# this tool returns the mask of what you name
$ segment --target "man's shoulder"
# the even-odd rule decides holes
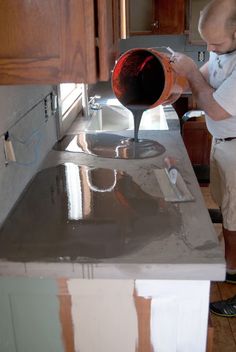
[[[218,71],[228,75],[230,74],[234,71],[236,71],[236,51],[233,52],[219,55],[216,55],[218,54],[212,52],[210,55],[210,57],[209,62],[213,71]]]

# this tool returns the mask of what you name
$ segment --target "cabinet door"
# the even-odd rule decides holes
[[[189,13],[189,41],[191,44],[200,45],[204,45],[205,43],[201,37],[198,30],[198,22],[200,14],[200,11],[206,6],[209,1],[210,0],[190,0]]]
[[[106,17],[111,15],[111,7],[118,1],[92,0],[36,0],[32,1],[26,0],[0,0],[0,40],[1,44],[0,57],[0,84],[55,84],[65,82],[83,83],[96,83],[99,73],[97,67],[101,67],[100,77],[107,78],[108,64],[113,32],[113,19]],[[102,27],[104,32],[101,38],[100,63],[97,62],[98,56],[96,49],[96,34],[97,26],[95,9],[99,11],[99,23],[107,24]],[[109,39],[106,44],[106,35]]]
[[[176,1],[168,0],[129,0],[128,5],[128,19],[129,34],[132,35],[162,34],[180,34],[184,33],[185,27],[185,4],[186,0],[174,0]]]
[[[180,34],[184,33],[185,25],[185,0],[177,0],[173,1],[169,0],[155,0],[155,15],[154,32],[157,34]]]
[[[153,0],[127,0],[126,5],[127,3],[128,23],[127,22],[128,31],[129,35],[144,35],[153,34],[153,25],[155,20],[154,15],[155,17],[155,1]]]
[[[0,287],[0,313],[1,311],[0,318],[0,351],[9,352],[17,352],[16,346],[15,343],[14,330],[14,326],[12,320],[12,315],[11,304],[9,295],[4,292],[3,293]]]
[[[21,277],[17,278],[13,277],[0,277],[0,352],[65,352],[65,338],[62,334],[60,312],[64,309],[61,305],[60,295],[58,298],[58,286],[56,281],[52,279],[25,278]]]
[[[99,67],[98,78],[102,81],[106,81],[110,78],[111,70],[114,66],[115,60],[118,56],[118,41],[120,38],[120,1],[114,0],[97,0],[97,10],[98,34],[97,32],[98,40],[99,63]]]
[[[211,140],[212,139],[207,129],[205,121],[200,119],[198,120],[185,122],[182,127],[182,137],[190,159],[193,165],[209,165],[210,160]]]

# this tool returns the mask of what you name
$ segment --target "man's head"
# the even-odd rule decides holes
[[[236,50],[236,0],[213,0],[201,11],[198,26],[199,32],[203,40],[206,42],[208,51],[212,51],[218,54],[223,54],[231,52]]]

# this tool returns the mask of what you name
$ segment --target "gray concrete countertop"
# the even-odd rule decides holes
[[[156,140],[166,148],[165,154],[152,158],[128,160],[104,158],[86,154],[52,150],[49,154],[40,172],[36,176],[8,218],[0,232],[0,275],[27,276],[127,279],[209,280],[223,281],[225,276],[225,261],[199,187],[179,132],[175,131],[140,131],[139,138],[146,138]],[[67,168],[79,170],[78,175],[86,174],[86,170],[103,170],[107,173],[116,171],[126,183],[125,200],[117,193],[115,198],[127,203],[127,212],[121,215],[122,230],[118,241],[111,225],[107,238],[104,234],[101,226],[101,218],[99,218],[99,226],[88,216],[100,213],[104,214],[102,197],[113,197],[109,192],[105,194],[93,193],[93,210],[87,209],[85,200],[92,196],[84,187],[81,198],[83,202],[83,220],[89,219],[85,227],[87,236],[93,236],[90,245],[96,242],[96,247],[88,250],[84,242],[77,242],[76,231],[81,231],[77,221],[69,219],[68,215],[70,211]],[[164,168],[163,159],[166,155],[178,159],[178,168],[187,186],[195,199],[193,202],[171,203],[165,201],[154,173],[155,169]],[[157,207],[155,215],[144,214],[146,209]],[[119,135],[132,137],[133,131],[121,131]],[[73,188],[72,197],[77,195],[77,191]],[[112,207],[114,202],[109,198],[108,203]],[[120,215],[120,208],[115,212]],[[133,193],[136,198],[132,201]],[[106,232],[108,227],[106,222]]]

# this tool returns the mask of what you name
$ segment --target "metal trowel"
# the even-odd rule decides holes
[[[165,200],[171,202],[182,202],[193,201],[194,199],[185,182],[177,167],[171,162],[170,158],[165,158],[165,162],[166,166],[164,169],[155,169],[154,171],[162,192]]]

